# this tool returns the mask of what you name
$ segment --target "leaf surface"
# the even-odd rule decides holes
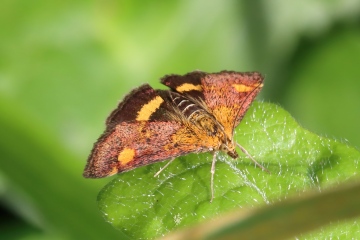
[[[274,104],[254,102],[245,117],[236,130],[235,140],[243,146],[259,162],[272,173],[268,174],[257,167],[241,152],[239,159],[234,160],[224,154],[218,154],[214,184],[215,188],[215,198],[213,202],[209,202],[211,194],[210,181],[211,155],[207,153],[201,154],[192,154],[178,158],[156,178],[152,176],[167,162],[157,163],[118,175],[108,185],[103,188],[98,197],[99,206],[106,220],[116,228],[133,238],[153,238],[164,235],[171,231],[196,224],[239,208],[251,208],[271,203],[290,195],[299,195],[304,191],[311,189],[319,190],[344,181],[359,174],[360,157],[359,152],[348,146],[334,140],[318,136],[300,127],[292,117],[284,110]]]

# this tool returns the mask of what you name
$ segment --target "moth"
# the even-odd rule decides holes
[[[211,202],[214,197],[214,179],[216,155],[220,150],[235,159],[239,157],[235,147],[237,146],[257,165],[267,172],[240,144],[234,142],[233,136],[235,127],[240,123],[250,105],[263,87],[263,76],[257,72],[245,72],[223,71],[216,73],[207,73],[199,71],[195,71],[182,75],[167,75],[161,79],[161,83],[168,87],[168,90],[156,90],[147,84],[142,85],[129,93],[106,120],[106,130],[95,143],[87,162],[83,175],[87,178],[100,178],[131,170],[138,167],[169,159],[171,160],[154,175],[156,176],[177,157],[191,153],[209,152],[213,154],[211,169]]]

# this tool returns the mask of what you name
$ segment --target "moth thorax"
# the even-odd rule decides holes
[[[195,113],[200,111],[204,111],[200,106],[189,99],[183,96],[176,94],[178,95],[174,95],[174,93],[172,93],[171,96],[173,102],[182,114],[188,119]]]
[[[189,122],[190,121],[195,125],[202,129],[203,130],[210,136],[221,135],[220,138],[223,138],[223,133],[219,131],[219,128],[217,123],[207,112],[203,111],[196,111],[198,112],[194,112],[189,118]]]
[[[205,131],[208,136],[215,136],[220,139],[224,139],[225,135],[223,129],[215,119],[195,101],[189,99],[184,96],[177,94],[171,93],[170,98],[171,96],[172,101],[185,118],[190,122],[202,130]]]

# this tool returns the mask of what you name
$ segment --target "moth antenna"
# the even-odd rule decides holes
[[[214,178],[215,170],[216,156],[216,152],[211,153],[213,154],[213,158],[211,168],[211,197],[210,202],[211,204],[214,198]]]
[[[155,174],[154,177],[157,177],[164,169],[170,165],[170,163],[174,161],[175,160],[175,156],[174,158],[170,159],[168,163]]]
[[[264,171],[265,171],[270,174],[271,172],[266,168],[259,163],[249,154],[247,150],[238,143],[235,144],[240,148],[242,152],[246,155],[259,167]]]

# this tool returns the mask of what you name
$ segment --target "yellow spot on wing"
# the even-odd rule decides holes
[[[262,87],[263,85],[262,83],[259,83],[249,86],[242,84],[232,84],[232,85],[235,89],[236,91],[241,92],[247,92],[251,91],[255,88],[258,87]]]
[[[126,148],[120,152],[118,156],[118,161],[119,161],[121,165],[125,165],[129,162],[132,161],[135,155],[135,150],[133,149]]]
[[[111,176],[117,173],[118,173],[118,171],[117,167],[113,167],[113,169],[109,172],[107,176]]]
[[[155,98],[150,101],[146,104],[144,104],[140,110],[138,112],[136,120],[139,121],[146,121],[150,119],[151,114],[153,114],[160,106],[164,101],[160,96],[156,96]]]
[[[186,83],[185,83],[181,85],[176,88],[176,91],[180,92],[182,92],[180,93],[194,90],[198,91],[202,91],[202,89],[201,85],[197,85]]]

